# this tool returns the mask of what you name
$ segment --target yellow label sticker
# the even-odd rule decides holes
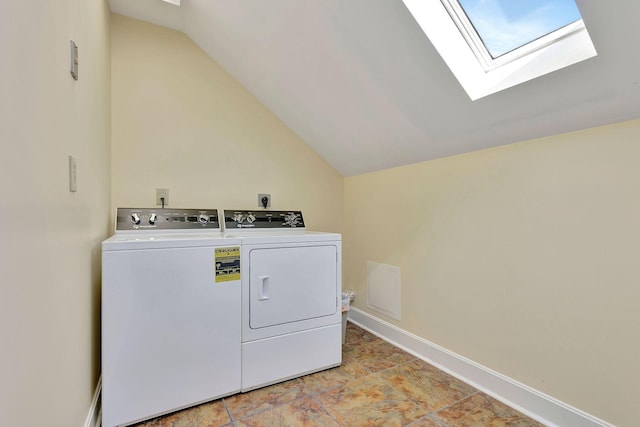
[[[226,282],[240,279],[240,247],[224,247],[215,249],[215,282]]]

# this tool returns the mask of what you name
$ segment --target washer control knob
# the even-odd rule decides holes
[[[140,224],[141,220],[138,214],[137,213],[133,213],[132,215],[131,213],[130,219],[133,224],[138,225]]]
[[[149,224],[154,225],[156,223],[157,219],[157,215],[156,213],[152,213],[149,217],[149,221],[148,219]]]
[[[205,214],[200,214],[198,218],[198,220],[201,224],[205,224],[209,222],[210,218],[210,216]]]
[[[256,218],[253,214],[249,214],[246,219],[247,219],[248,224],[249,223],[253,223],[256,219]]]

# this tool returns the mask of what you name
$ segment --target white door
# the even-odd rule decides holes
[[[320,245],[318,246],[305,246],[254,248],[249,251],[250,284],[249,289],[249,325],[252,330],[287,324],[334,315],[338,309],[338,248],[333,245]]]

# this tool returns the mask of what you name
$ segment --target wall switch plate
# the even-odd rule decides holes
[[[68,155],[69,178],[69,192],[77,192],[77,162],[74,156]]]
[[[269,194],[258,194],[258,207],[266,209],[267,208],[271,207],[271,195]],[[264,198],[266,198],[266,205],[265,207],[265,203]]]
[[[70,40],[70,72],[74,80],[78,80],[78,49],[76,43],[72,40]]]
[[[156,191],[156,205],[164,206],[168,206],[169,204],[169,189],[165,188],[157,188]],[[164,198],[164,205],[162,199],[162,198]]]

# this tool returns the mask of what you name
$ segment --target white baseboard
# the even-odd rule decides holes
[[[549,427],[615,427],[608,423],[532,388],[446,349],[408,332],[357,308],[351,307],[347,318],[353,323],[442,370],[528,416]]]
[[[101,377],[100,377],[97,384],[85,423],[84,427],[101,427]]]

